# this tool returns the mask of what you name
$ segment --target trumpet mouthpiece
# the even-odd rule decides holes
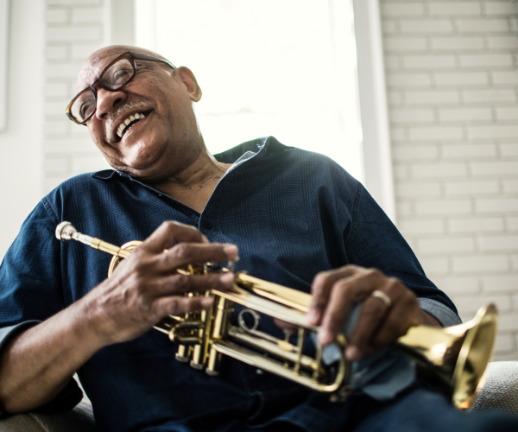
[[[63,221],[57,226],[55,231],[55,235],[58,240],[63,241],[72,240],[72,238],[73,234],[77,232],[77,231],[71,223],[67,221]]]

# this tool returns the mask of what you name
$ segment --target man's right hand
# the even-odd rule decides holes
[[[121,262],[112,276],[94,289],[83,300],[83,307],[102,345],[128,341],[141,335],[167,315],[182,315],[187,312],[201,311],[210,307],[213,299],[205,297],[188,297],[184,295],[189,292],[203,292],[212,288],[226,290],[232,287],[234,277],[232,273],[200,275],[183,275],[178,273],[177,269],[184,269],[190,264],[202,264],[208,262],[225,262],[235,260],[239,254],[236,245],[211,243],[194,227],[169,221],[163,223],[153,234],[131,253],[130,257]]]
[[[186,312],[203,310],[210,306],[211,299],[200,297],[188,298],[183,295],[188,292],[203,292],[211,288],[228,289],[233,285],[233,274],[183,275],[177,273],[177,269],[184,268],[189,264],[235,260],[238,252],[236,246],[228,244],[210,244],[206,238],[193,227],[172,222],[165,222],[125,260],[120,265],[110,278],[106,280],[81,299],[39,324],[11,338],[0,354],[0,409],[13,413],[31,410],[52,400],[65,386],[75,372],[103,346],[130,340],[144,333],[168,314],[180,315]]]

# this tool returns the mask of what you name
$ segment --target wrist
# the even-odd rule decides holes
[[[110,338],[111,334],[107,320],[106,314],[99,302],[97,297],[89,294],[70,306],[69,311],[71,318],[71,324],[74,334],[85,348],[94,353],[104,347],[113,343]]]
[[[440,322],[433,316],[424,310],[420,308],[421,320],[423,325],[425,325],[433,327],[438,327],[442,328],[442,326]]]

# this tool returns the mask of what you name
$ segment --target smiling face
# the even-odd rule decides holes
[[[134,78],[118,91],[109,91],[97,86],[97,110],[87,123],[91,138],[113,168],[126,172],[134,177],[151,182],[158,182],[181,172],[195,161],[206,149],[194,115],[192,104],[201,98],[201,91],[192,72],[186,68],[173,69],[165,64],[151,61],[135,60],[136,70]],[[106,65],[126,51],[131,51],[156,56],[148,51],[131,47],[117,46],[102,49],[91,55],[82,68],[78,78],[78,86],[80,90],[94,82]]]

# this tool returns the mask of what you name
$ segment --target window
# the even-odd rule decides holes
[[[230,148],[244,141],[261,136],[274,135],[283,143],[328,155],[343,166],[358,179],[362,179],[362,136],[357,93],[356,52],[352,6],[349,1],[332,0],[203,0],[136,0],[135,25],[136,45],[154,50],[164,55],[176,65],[187,65],[195,74],[203,91],[203,98],[195,107],[207,147],[214,153]]]

